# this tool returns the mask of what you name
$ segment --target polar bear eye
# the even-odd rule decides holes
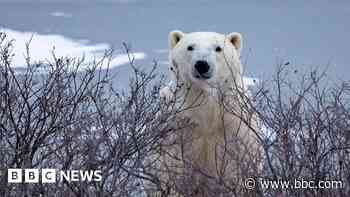
[[[189,51],[193,51],[194,49],[194,47],[192,46],[188,46],[187,49]]]
[[[223,49],[219,46],[217,46],[215,50],[217,52],[221,52],[222,50]]]

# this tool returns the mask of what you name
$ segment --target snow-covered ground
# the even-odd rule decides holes
[[[85,57],[86,62],[90,62],[94,60],[98,60],[102,58],[106,50],[110,49],[110,45],[106,43],[92,43],[87,40],[76,40],[66,37],[62,35],[54,34],[39,34],[35,32],[23,32],[5,28],[0,28],[0,32],[5,32],[7,36],[7,41],[14,40],[13,51],[12,51],[15,55],[12,60],[12,66],[16,68],[21,68],[25,67],[26,63],[25,57],[26,55],[26,43],[30,43],[29,47],[30,51],[30,56],[32,60],[37,61],[41,61],[50,60],[52,57],[52,52],[54,52],[57,57],[67,57],[65,56],[74,57]],[[110,65],[111,68],[129,63],[129,58],[128,54],[122,53],[116,53],[111,60]],[[138,60],[146,58],[146,54],[143,52],[136,52],[131,54],[130,54],[134,60]],[[107,64],[103,64],[102,67],[107,67]]]

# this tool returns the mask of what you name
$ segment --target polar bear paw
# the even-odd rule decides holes
[[[164,104],[168,104],[172,102],[174,98],[174,93],[172,92],[170,87],[166,86],[167,87],[162,88],[159,93],[160,95],[161,102],[166,103]]]

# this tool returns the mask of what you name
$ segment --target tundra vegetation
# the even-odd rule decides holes
[[[159,90],[164,84],[164,80],[157,72],[157,63],[145,69],[141,69],[134,61],[128,47],[123,47],[129,55],[132,73],[128,87],[124,90],[115,89],[112,83],[116,76],[108,69],[102,69],[102,65],[108,65],[113,54],[112,50],[106,52],[104,58],[91,62],[85,62],[84,58],[68,57],[57,57],[54,52],[47,60],[34,60],[30,58],[29,41],[27,45],[26,64],[22,69],[15,68],[11,61],[14,55],[12,50],[14,42],[1,33],[0,42],[0,196],[144,196],[149,188],[156,190],[163,196],[169,195],[170,188],[188,197],[194,192],[190,182],[185,184],[164,183],[160,177],[164,170],[177,172],[175,169],[159,167],[160,155],[165,154],[162,148],[173,134],[194,126],[189,119],[177,119],[177,114],[185,110],[175,103],[164,106],[164,102],[159,99]],[[241,108],[256,118],[260,126],[255,133],[261,148],[261,157],[253,157],[248,160],[245,145],[230,144],[237,149],[235,153],[228,152],[226,156],[238,163],[237,168],[244,169],[234,180],[229,180],[206,176],[200,169],[189,173],[203,173],[203,179],[211,180],[206,191],[209,196],[350,196],[350,81],[337,82],[327,81],[327,71],[313,70],[303,73],[297,71],[293,66],[280,59],[272,78],[261,82],[250,90],[249,99],[241,92]],[[102,170],[102,181],[81,182],[31,183],[8,183],[6,173],[9,168],[38,169],[51,168],[59,170]],[[314,181],[341,180],[343,185],[331,188],[267,188],[260,184],[260,180],[310,180]],[[244,181],[251,177],[257,182],[253,188],[247,188]],[[244,160],[236,155],[245,155]],[[187,177],[194,176],[188,173]]]

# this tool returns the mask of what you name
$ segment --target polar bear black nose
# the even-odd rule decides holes
[[[209,70],[210,68],[209,64],[205,61],[200,61],[202,60],[198,61],[197,61],[194,66],[196,70],[197,70],[200,75],[206,74]]]

